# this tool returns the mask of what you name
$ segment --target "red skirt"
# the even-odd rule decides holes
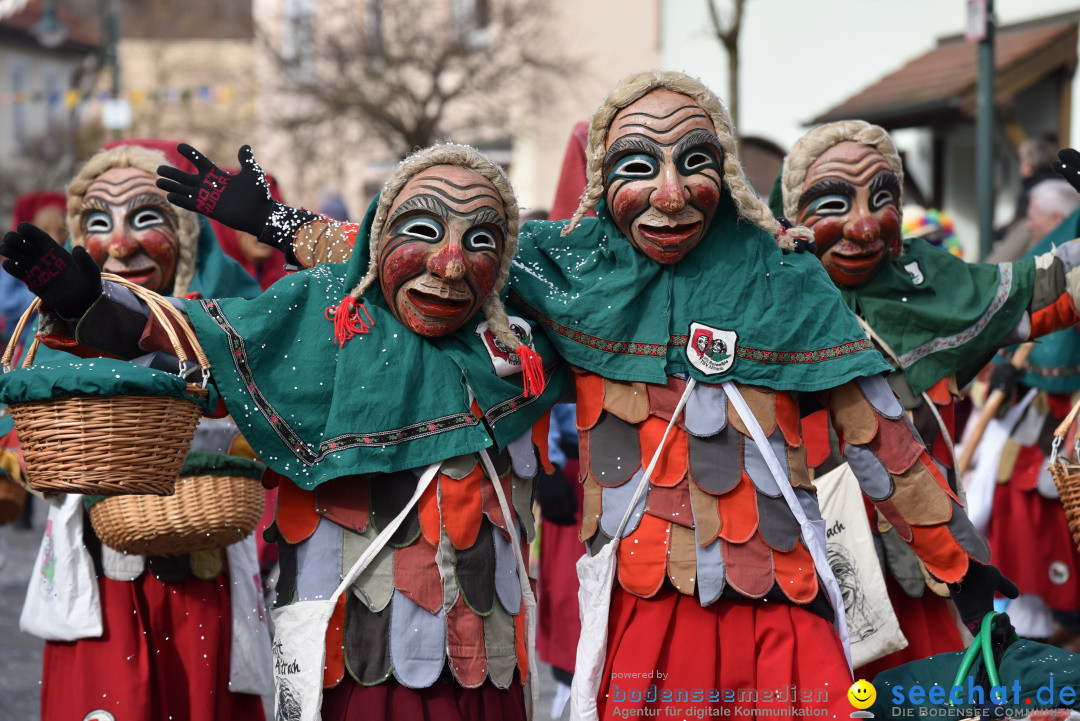
[[[550,665],[572,673],[575,667],[577,645],[581,630],[578,601],[578,582],[576,562],[586,551],[586,545],[579,540],[578,530],[580,526],[583,501],[583,486],[575,480],[573,484],[578,502],[575,526],[563,526],[541,520],[538,590],[538,622],[536,646],[539,659]],[[577,479],[578,459],[568,459],[564,471],[568,478]]]
[[[601,719],[640,717],[647,715],[705,718],[721,714],[729,718],[756,719],[754,709],[805,709],[797,715],[813,718],[846,718],[852,710],[846,695],[852,682],[841,643],[831,623],[808,610],[784,603],[723,599],[705,608],[696,599],[665,587],[651,599],[642,599],[617,587],[613,594],[608,627],[608,652],[598,703]]]
[[[363,686],[347,676],[337,687],[323,690],[322,721],[394,721],[400,719],[415,721],[526,721],[525,704],[523,687],[516,676],[508,689],[498,689],[488,680],[481,687],[470,689],[448,683],[439,683],[424,689],[410,689],[393,680],[372,686]]]
[[[881,672],[911,661],[923,659],[936,654],[963,650],[965,646],[947,600],[927,588],[922,597],[912,598],[905,593],[886,571],[886,585],[890,602],[897,617],[901,630],[909,643],[908,647],[855,669],[855,677],[872,681]]]
[[[996,487],[989,534],[992,562],[1019,587],[1020,593],[1037,595],[1051,608],[1068,611],[1080,608],[1080,557],[1071,536],[1060,500],[1045,498],[1035,490],[1022,490],[1014,472],[1013,479]]]
[[[231,618],[227,576],[223,574],[210,581],[189,576],[183,583],[164,584],[147,571],[133,582],[120,582],[104,578],[99,581],[104,631],[100,638],[45,643],[42,688],[42,721],[68,721],[82,719],[95,710],[105,710],[119,720],[182,719],[189,721],[262,721],[265,716],[260,696],[228,692],[230,658]]]

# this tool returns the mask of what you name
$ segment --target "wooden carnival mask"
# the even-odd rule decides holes
[[[472,170],[458,166],[440,165],[422,171],[409,180],[394,199],[378,243],[378,274],[381,290],[395,317],[404,325],[420,335],[432,337],[448,334],[458,329],[478,311],[496,283],[507,231],[506,213],[502,199],[490,181]]]
[[[818,249],[817,253],[829,275],[837,285],[858,286],[865,282],[885,259],[899,254],[901,242],[900,182],[883,155],[872,146],[844,140],[829,148],[809,166],[798,202],[796,223],[813,229]]]
[[[154,173],[132,167],[115,167],[102,172],[88,186],[77,214],[87,250],[103,271],[119,275],[132,282],[159,293],[167,293],[172,289],[180,247],[176,212],[165,198],[165,192],[156,186]]]
[[[615,116],[608,131],[603,166],[605,198],[614,221],[633,246],[656,262],[667,264],[678,262],[699,243],[707,231],[719,203],[722,185],[722,152],[712,121],[702,108],[687,96],[664,89],[656,89],[624,108]]]

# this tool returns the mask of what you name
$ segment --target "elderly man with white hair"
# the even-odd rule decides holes
[[[1034,186],[1031,193],[1026,215],[1025,226],[1031,235],[1033,247],[1080,207],[1080,194],[1065,180],[1056,179],[1044,181]]]

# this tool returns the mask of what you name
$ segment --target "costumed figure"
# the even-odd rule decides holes
[[[1075,326],[1041,338],[1019,370],[1005,358],[995,365],[989,387],[1005,390],[1016,402],[1005,415],[990,426],[981,443],[972,488],[985,488],[992,501],[987,510],[988,536],[994,561],[1017,583],[1022,595],[1009,604],[1009,614],[1018,633],[1026,637],[1045,639],[1070,651],[1080,651],[1080,555],[1071,536],[1055,484],[1046,466],[1051,453],[1053,431],[1072,407],[1076,392],[1080,389],[1080,333]],[[1028,257],[1037,258],[1080,236],[1080,209],[1048,233],[1040,234]],[[1066,149],[1058,166],[1062,175],[1077,185],[1080,155]],[[1032,204],[1037,203],[1035,196],[1052,183],[1048,180],[1032,190]],[[1062,449],[1071,456],[1073,449]]]
[[[519,546],[532,534],[532,481],[539,465],[533,443],[546,448],[546,412],[568,386],[566,374],[540,364],[553,353],[522,319],[507,315],[500,298],[517,242],[517,204],[504,173],[473,148],[448,144],[417,152],[399,164],[360,224],[342,224],[310,213],[310,231],[346,236],[351,243],[348,264],[329,264],[282,279],[255,301],[217,300],[184,305],[212,367],[214,382],[260,459],[282,476],[272,536],[278,540],[281,558],[275,614],[275,663],[278,718],[299,718],[321,704],[324,719],[524,719],[531,592]],[[254,213],[236,194],[254,188],[259,199],[267,198],[264,175],[244,148],[241,174],[224,174],[189,146],[180,147],[200,170],[196,175],[163,167],[160,182],[175,200],[243,228]],[[333,604],[330,622],[313,638],[302,617],[288,612],[314,600]],[[325,661],[310,669],[289,650],[312,644],[325,648]],[[98,341],[107,350],[145,330],[138,324]],[[356,579],[350,572],[367,549],[385,543]],[[210,205],[197,191],[204,184],[216,192]],[[315,689],[296,680],[315,671]],[[91,310],[79,327],[95,325]]]
[[[45,638],[41,717],[47,721],[77,718],[182,718],[198,721],[264,718],[261,695],[272,690],[269,635],[261,608],[242,608],[231,600],[242,585],[247,598],[260,597],[257,577],[231,577],[230,568],[257,568],[253,537],[224,548],[166,557],[149,557],[120,553],[100,543],[83,509],[90,498],[72,494],[56,502],[48,524],[40,553],[46,557],[39,576],[32,577],[21,621],[22,629]],[[89,303],[96,303],[101,327],[124,323],[139,306],[130,292],[112,285],[103,297],[99,268],[157,292],[177,297],[256,296],[260,289],[245,271],[222,254],[206,220],[170,205],[155,184],[156,170],[166,160],[161,153],[138,146],[122,146],[93,155],[68,187],[67,206],[73,253],[68,253],[44,231],[26,222],[5,237],[0,253],[6,256],[4,268],[44,300],[38,336],[46,346],[88,357],[99,355],[92,340],[81,344],[78,322]],[[75,587],[87,590],[75,603],[55,603],[53,584],[56,559],[68,563],[77,558],[86,563],[71,563],[91,578],[75,580]],[[234,423],[223,429],[219,427],[195,434],[207,444],[204,449],[226,454],[239,437]],[[137,362],[154,367],[169,363],[162,352],[151,353]],[[140,356],[145,352],[133,342],[115,355]],[[54,252],[37,255],[32,246]],[[43,352],[37,363],[49,362]]]
[[[847,306],[856,313],[866,335],[892,364],[888,380],[953,493],[960,495],[954,471],[954,404],[960,389],[972,379],[1000,346],[1043,335],[1077,321],[1075,297],[1080,249],[1072,243],[1034,259],[997,265],[968,263],[919,239],[903,239],[901,228],[903,173],[898,152],[884,129],[862,121],[843,121],[816,127],[792,146],[773,194],[774,211],[814,230],[819,258]],[[963,648],[964,641],[943,596],[949,595],[940,575],[903,542],[906,532],[880,505],[871,513],[876,549],[885,569],[890,599],[909,646],[856,670],[858,677],[872,678],[877,672],[909,660]],[[823,412],[804,419],[809,467],[823,473],[844,460],[840,453],[843,439]]]
[[[820,403],[829,410],[864,490],[938,578],[957,589],[965,619],[976,622],[991,608],[993,591],[1016,592],[989,562],[987,549],[881,375],[889,370],[813,257],[788,251],[808,248],[808,238],[776,220],[745,182],[728,112],[709,89],[681,73],[647,72],[625,79],[592,118],[587,147],[588,189],[573,220],[526,223],[511,277],[510,298],[547,329],[558,350],[574,369],[584,506],[581,536],[596,554],[618,535],[616,585],[609,597],[590,595],[588,606],[603,615],[583,618],[571,703],[573,718],[640,716],[645,708],[707,714],[736,701],[747,718],[758,709],[794,708],[847,714],[850,673],[842,642],[843,602],[824,556],[824,538],[800,425],[801,405]],[[315,262],[340,252],[340,242],[302,231],[291,212],[278,208],[259,237]],[[587,650],[600,649],[599,666]]]

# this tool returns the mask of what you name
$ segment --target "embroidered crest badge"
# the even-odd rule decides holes
[[[710,327],[693,321],[690,326],[689,339],[686,348],[687,358],[692,366],[707,375],[715,375],[727,371],[734,362],[737,334],[733,331],[728,331]]]
[[[917,261],[912,261],[902,266],[911,278],[914,285],[920,285],[924,282],[925,278]]]
[[[505,377],[522,372],[521,359],[513,350],[506,347],[494,334],[490,329],[489,322],[485,321],[477,325],[474,332],[480,338],[492,361],[497,377]],[[523,344],[534,350],[532,332],[530,324],[518,316],[508,316],[510,328]]]

